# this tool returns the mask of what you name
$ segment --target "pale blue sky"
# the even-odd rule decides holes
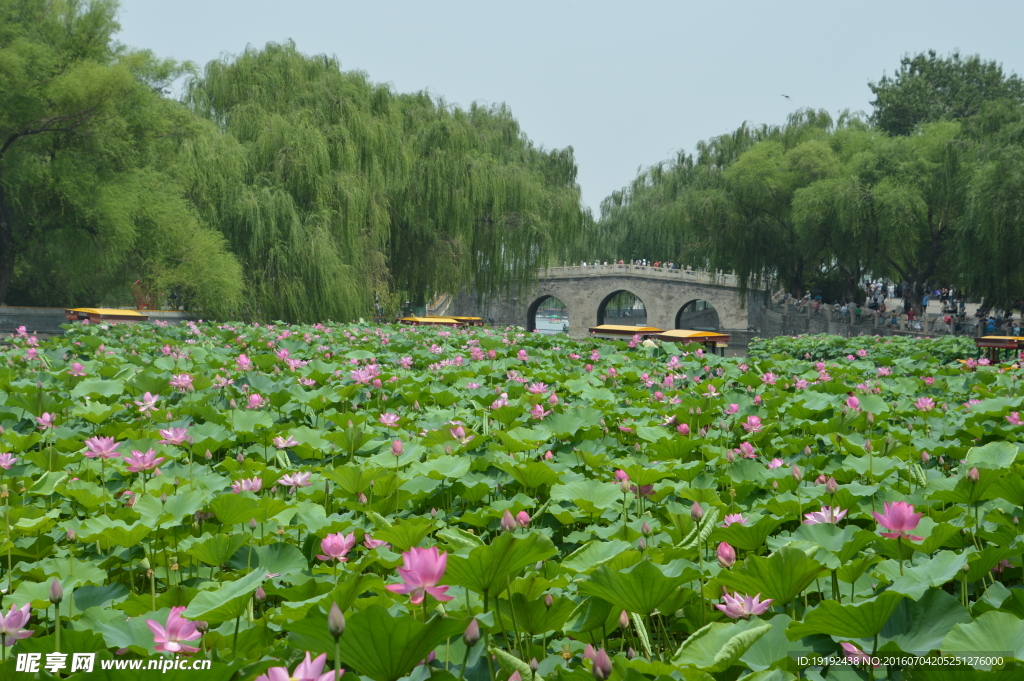
[[[397,2],[325,0],[122,0],[120,41],[132,46],[150,48],[160,55],[204,64],[215,57],[292,38],[302,52],[334,54],[346,69],[365,70],[374,81],[391,83],[398,91],[426,90],[457,104],[507,102],[528,137],[547,148],[573,146],[585,203],[597,211],[603,197],[633,180],[639,167],[673,156],[676,150],[692,151],[699,140],[729,131],[743,122],[780,124],[789,112],[800,107],[870,111],[868,82],[894,70],[903,54],[934,49],[944,54],[954,49],[1002,62],[1006,70],[1024,73],[1024,3],[938,0],[835,2],[726,2],[559,0]]]

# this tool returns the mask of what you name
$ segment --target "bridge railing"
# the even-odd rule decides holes
[[[714,272],[699,270],[646,266],[614,263],[605,265],[570,265],[544,268],[539,271],[539,277],[543,279],[562,278],[572,278],[584,276],[602,276],[619,275],[638,276],[670,280],[698,284],[709,284],[723,286],[737,286],[737,278],[734,273],[728,273],[720,271]]]

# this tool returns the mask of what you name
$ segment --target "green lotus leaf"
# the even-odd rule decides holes
[[[228,534],[217,533],[219,534],[207,534],[195,539],[189,538],[181,542],[180,547],[188,554],[208,565],[219,566],[226,563],[245,542],[247,538],[245,534],[240,533]]]
[[[191,601],[182,616],[187,619],[207,621],[213,623],[231,620],[244,613],[257,588],[262,584],[266,577],[266,570],[257,569],[234,581],[225,583],[216,589],[199,592]]]
[[[969,657],[995,655],[1005,655],[1019,661],[1024,660],[1024,621],[1009,613],[994,611],[983,613],[971,623],[956,624],[945,637],[941,646],[942,655],[948,656]],[[987,665],[973,665],[978,669],[988,669]]]
[[[556,550],[550,539],[543,535],[534,533],[518,537],[510,533],[501,533],[491,544],[472,549],[466,557],[455,555],[449,555],[445,577],[453,584],[464,586],[478,593],[500,594],[508,585],[509,581],[527,566],[546,559],[555,554]]]
[[[421,542],[433,528],[434,524],[429,518],[413,517],[376,531],[373,535],[375,539],[388,542],[398,550],[407,551]]]
[[[692,634],[679,648],[672,659],[673,664],[695,668],[713,673],[725,671],[739,660],[753,644],[772,629],[772,625],[754,618],[727,623],[715,622],[707,625]]]
[[[790,641],[786,634],[787,625],[792,621],[790,617],[784,614],[777,614],[768,621],[772,628],[758,639],[741,657],[740,661],[756,672],[766,670],[780,662],[787,659],[791,650],[801,650],[800,645]]]
[[[725,541],[735,548],[750,551],[757,550],[765,544],[767,538],[783,521],[769,516],[765,516],[749,525],[734,522],[727,527],[716,527],[710,536],[710,540],[716,544]]]
[[[247,523],[257,515],[259,505],[256,499],[238,494],[226,493],[216,496],[210,504],[210,508],[219,521],[225,525],[231,525]]]
[[[553,502],[568,501],[591,513],[596,513],[613,506],[616,502],[621,503],[623,494],[617,485],[598,480],[590,479],[551,486],[550,497]]]
[[[980,447],[972,447],[967,454],[965,465],[968,469],[974,467],[1001,470],[1007,469],[1015,462],[1020,450],[1016,444],[1004,441],[995,441]]]
[[[543,486],[551,485],[558,481],[561,476],[548,465],[543,462],[532,461],[524,464],[512,465],[501,461],[498,467],[509,474],[527,490],[533,490]]]
[[[872,638],[882,630],[905,596],[891,591],[886,591],[873,598],[854,604],[841,604],[834,600],[825,600],[806,612],[802,622],[794,621],[787,628],[787,635],[792,642],[805,637],[820,634],[857,639],[862,638]]]
[[[967,562],[967,555],[950,551],[941,551],[933,558],[912,567],[905,567],[903,576],[899,576],[899,568],[896,561],[888,561],[879,566],[879,570],[894,581],[889,587],[890,591],[901,593],[914,600],[921,598],[927,590],[933,587],[939,587],[960,574],[961,567]]]
[[[608,541],[592,541],[579,548],[561,561],[561,566],[578,573],[586,573],[611,560],[625,551],[631,548],[631,544],[619,539]]]
[[[805,552],[791,547],[785,547],[767,557],[751,556],[739,563],[731,569],[720,572],[716,578],[718,582],[740,593],[752,596],[760,592],[762,600],[772,598],[775,605],[785,605],[801,594],[806,587],[826,569],[822,564],[808,557]]]
[[[647,616],[656,610],[669,595],[683,584],[698,579],[701,573],[689,566],[685,561],[676,561],[668,566],[660,566],[648,560],[642,560],[634,566],[626,570],[613,571],[603,564],[590,574],[589,580],[581,583],[579,587],[579,593],[599,597],[630,612]]]
[[[901,601],[878,635],[878,652],[897,651],[912,653],[930,651],[939,649],[945,636],[955,625],[972,621],[970,613],[965,609],[957,598],[940,589],[930,589],[918,600],[905,599]]]

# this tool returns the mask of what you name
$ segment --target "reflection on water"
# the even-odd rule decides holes
[[[536,318],[536,328],[541,334],[552,335],[563,332],[568,325],[568,316],[555,316],[543,317],[539,315]]]

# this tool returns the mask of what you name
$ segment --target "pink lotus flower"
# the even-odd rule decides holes
[[[868,664],[872,663],[872,658],[852,643],[844,642],[841,645],[845,657],[851,661],[856,665]],[[875,667],[880,666],[875,663]]]
[[[838,507],[821,507],[821,511],[805,514],[805,520],[804,524],[822,524],[827,523],[836,524],[849,512]]]
[[[289,487],[289,490],[292,494],[296,492],[298,487],[310,486],[312,484],[309,480],[311,474],[306,472],[297,472],[284,475],[278,480],[282,485]]]
[[[368,550],[372,550],[379,547],[390,547],[389,543],[384,541],[374,539],[367,534],[364,538],[363,544]]]
[[[922,397],[915,401],[914,405],[918,410],[923,411],[929,411],[935,408],[935,403],[933,399],[926,397]]]
[[[340,533],[328,534],[322,541],[321,547],[325,555],[322,554],[317,556],[320,560],[336,560],[339,562],[347,562],[346,554],[355,546],[355,534],[353,533],[346,535]]]
[[[258,477],[254,477],[250,479],[244,478],[234,482],[231,484],[232,492],[237,494],[243,491],[248,491],[257,492],[261,490],[262,486],[262,479]]]
[[[120,445],[113,437],[93,437],[84,441],[88,451],[82,453],[86,458],[96,458],[109,459],[116,458],[121,455],[117,450]]]
[[[264,399],[259,393],[253,393],[248,396],[247,405],[248,409],[258,409],[262,407],[264,403]]]
[[[516,513],[516,524],[521,528],[526,528],[531,521],[529,514],[524,510]]]
[[[728,405],[728,406],[725,412],[728,415],[733,415],[739,412],[740,407],[737,403],[732,403]]]
[[[155,474],[159,474],[159,470],[158,466],[167,459],[164,457],[156,457],[156,452],[151,449],[144,453],[137,450],[132,450],[131,456],[123,456],[123,458],[128,464],[127,470],[130,472],[140,472],[144,471],[155,470]]]
[[[537,382],[530,384],[527,388],[527,392],[534,394],[543,394],[548,391],[548,386],[542,382]]]
[[[74,362],[71,366],[69,371],[65,372],[72,376],[76,376],[80,377],[86,375],[84,365],[78,362]]]
[[[409,370],[413,365],[413,359],[408,356],[403,356],[399,361],[400,366],[404,369]]]
[[[866,357],[868,353],[867,350],[862,348],[856,351],[856,355],[861,358],[862,358]]]
[[[762,431],[762,423],[760,417],[751,414],[742,424],[743,428],[749,433],[754,433]]]
[[[273,445],[278,449],[285,449],[290,447],[294,447],[301,444],[291,436],[286,439],[280,436],[273,438]]]
[[[236,366],[239,371],[250,371],[254,368],[251,360],[244,354],[240,354],[236,359]]]
[[[11,453],[0,453],[0,468],[3,468],[4,470],[8,470],[17,462],[18,458],[11,455]]]
[[[414,547],[409,551],[403,553],[404,566],[397,569],[405,584],[390,584],[385,587],[394,593],[405,594],[411,594],[410,602],[415,605],[422,603],[426,594],[430,594],[439,601],[444,602],[451,600],[455,597],[446,595],[448,586],[437,586],[445,571],[447,563],[447,554],[438,552],[437,547],[425,548]]]
[[[144,413],[156,411],[156,403],[160,400],[160,395],[153,395],[147,391],[143,396],[141,401],[137,401],[133,402],[139,407],[139,412],[144,414]]]
[[[517,359],[521,361],[528,361],[529,359],[527,352],[524,350],[519,350],[517,354]]]
[[[182,644],[183,642],[195,640],[201,637],[194,622],[182,619],[181,614],[186,610],[186,606],[172,607],[164,626],[154,620],[147,619],[146,623],[154,635],[155,650],[161,652],[182,652],[191,653],[198,652],[199,648]]]
[[[552,412],[549,410],[544,410],[541,404],[537,404],[530,410],[531,418],[539,420],[543,420],[543,419]]]
[[[721,526],[724,527],[728,527],[734,523],[738,523],[742,525],[746,525],[749,522],[748,519],[738,512],[737,514],[730,514],[726,515]]]
[[[384,413],[379,416],[378,420],[381,424],[387,427],[392,427],[396,425],[400,419],[400,415],[393,413]]]
[[[33,635],[34,631],[29,631],[24,628],[31,616],[31,603],[27,603],[19,609],[12,604],[6,616],[0,615],[0,636],[3,636],[5,646],[12,646],[19,640],[27,638]]]
[[[160,444],[179,445],[192,441],[192,438],[188,436],[188,430],[185,428],[172,428],[168,429],[162,429],[158,432],[164,439],[159,441]]]
[[[675,428],[680,435],[687,436],[690,434],[690,428],[688,424],[682,423],[684,424],[680,424]]]
[[[773,599],[768,599],[763,602],[759,600],[760,593],[753,597],[742,595],[735,591],[731,597],[726,591],[723,595],[724,604],[717,604],[715,607],[733,619],[747,619],[751,616],[761,615],[769,609]]]
[[[40,417],[36,417],[37,424],[39,429],[44,431],[53,428],[55,424],[56,415],[51,413],[44,412]]]
[[[808,388],[810,384],[806,380],[801,378],[794,383],[794,387],[799,390],[804,390]]]
[[[1018,412],[1012,412],[1004,418],[1012,425],[1016,426],[1020,426],[1022,423]]]
[[[774,469],[783,466],[784,464],[783,460],[777,458],[773,458],[767,465],[767,469]]]
[[[765,374],[761,376],[761,380],[766,384],[771,385],[775,385],[777,378],[775,374],[769,371],[765,373]]]
[[[293,672],[289,673],[286,667],[271,667],[263,674],[257,677],[255,681],[337,681],[335,671],[323,672],[327,657],[326,652],[311,660],[311,653],[307,651],[304,660],[297,665]],[[341,674],[344,675],[345,671],[341,669]]]
[[[174,375],[169,382],[169,386],[181,392],[193,391],[193,378],[188,374],[180,374],[178,375]]]
[[[756,453],[754,448],[749,442],[743,441],[745,442],[741,442],[737,451],[742,457],[747,458],[756,458]]]
[[[729,568],[734,565],[737,557],[735,550],[731,545],[725,542],[722,542],[718,545],[716,553],[719,564],[722,568]]]
[[[914,512],[914,506],[902,501],[890,503],[885,501],[884,507],[885,513],[873,512],[873,515],[879,524],[891,531],[882,533],[882,536],[889,538],[908,538],[914,541],[922,541],[922,537],[908,534],[917,527],[923,514]]]
[[[860,403],[859,399],[855,396],[849,396],[846,401],[846,406],[851,409],[855,411],[860,411]]]
[[[506,532],[513,532],[516,528],[516,523],[514,518],[510,511],[506,510],[503,515],[500,524],[501,529]]]

